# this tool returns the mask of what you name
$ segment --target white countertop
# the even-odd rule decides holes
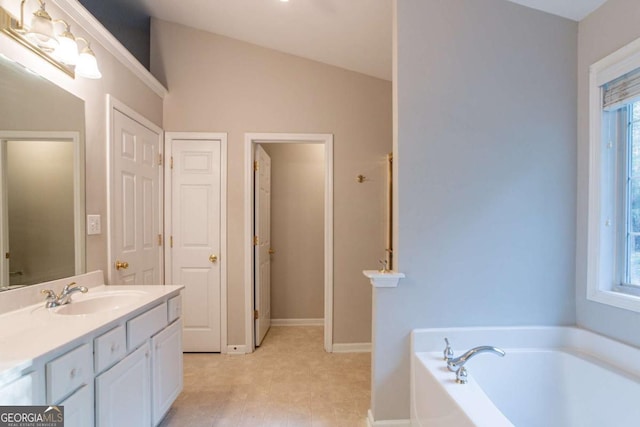
[[[161,301],[178,294],[183,286],[164,285],[152,286],[102,286],[91,287],[86,294],[74,294],[71,304],[95,297],[100,293],[123,291],[135,291],[140,294],[132,302],[112,310],[80,315],[66,315],[56,314],[54,309],[46,309],[44,302],[0,315],[0,385],[16,377],[38,359],[50,354],[85,336],[101,329],[107,330],[110,324],[116,325],[118,321],[136,312],[142,312]]]

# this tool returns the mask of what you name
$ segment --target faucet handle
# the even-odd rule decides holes
[[[40,293],[46,296],[46,300],[51,301],[57,299],[56,293],[53,290],[49,289],[42,289]]]
[[[381,267],[379,270],[380,273],[387,273],[389,272],[388,267],[388,261],[386,260],[379,260],[379,265],[380,263]]]
[[[454,357],[454,353],[450,345],[448,338],[445,337],[444,339],[446,344],[446,346],[443,352],[443,358],[446,362]]]
[[[456,371],[456,383],[461,384],[467,384],[468,380],[468,373],[465,367],[463,366]]]
[[[62,294],[65,294],[69,292],[70,288],[77,284],[75,283],[77,282],[72,282],[64,286],[63,291],[62,289]]]

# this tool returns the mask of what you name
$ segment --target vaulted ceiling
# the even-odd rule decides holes
[[[391,80],[392,66],[392,0],[173,0],[109,0],[110,6],[116,6],[113,10],[128,8],[130,14],[146,15],[230,37],[384,79]],[[578,21],[603,4],[607,0],[508,0],[522,5]],[[89,10],[93,12],[85,3],[105,3],[105,0],[80,0]]]

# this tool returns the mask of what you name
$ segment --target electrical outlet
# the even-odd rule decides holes
[[[101,219],[100,215],[87,215],[87,234],[90,235],[97,235],[101,234]]]

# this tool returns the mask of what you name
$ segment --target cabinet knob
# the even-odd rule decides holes
[[[218,259],[217,255],[213,255],[213,254],[209,256],[209,260],[212,264],[213,263],[217,262]]]
[[[116,270],[125,269],[127,269],[129,266],[128,262],[124,261],[125,262],[117,261],[116,260],[115,265]]]
[[[77,372],[76,368],[73,368],[70,372],[70,378],[73,379],[76,377],[77,373]]]

